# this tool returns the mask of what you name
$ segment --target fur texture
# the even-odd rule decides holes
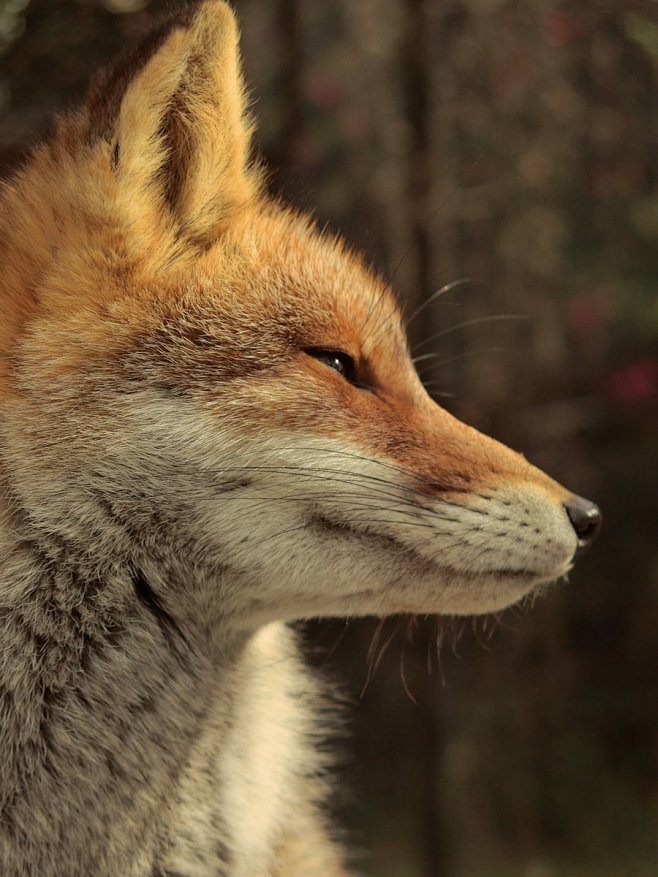
[[[0,213],[3,270],[0,293],[0,868],[3,877],[310,877],[336,877],[345,871],[321,816],[325,766],[316,745],[325,703],[319,684],[302,668],[287,621],[315,616],[433,612],[463,614],[501,609],[569,570],[578,540],[563,506],[571,495],[510,450],[455,420],[427,397],[410,362],[396,304],[387,286],[340,243],[262,193],[259,168],[248,158],[251,123],[246,115],[233,14],[223,3],[206,0],[164,26],[120,66],[99,76],[82,108],[64,118],[3,191]]]

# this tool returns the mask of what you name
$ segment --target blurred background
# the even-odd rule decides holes
[[[341,744],[341,779],[335,807],[359,871],[373,877],[650,877],[658,875],[658,153],[658,4],[653,0],[335,0],[234,0],[243,29],[243,51],[259,129],[258,146],[272,167],[271,188],[345,235],[391,280],[410,317],[409,328],[421,375],[438,401],[460,417],[522,451],[558,479],[603,506],[605,525],[598,544],[569,577],[528,608],[471,623],[431,618],[318,622],[304,630],[310,658],[339,683],[349,703],[349,734]],[[0,0],[0,176],[8,176],[53,114],[80,96],[91,73],[145,31],[156,16],[178,4],[156,0]]]

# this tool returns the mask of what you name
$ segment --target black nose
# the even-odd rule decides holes
[[[581,497],[575,496],[565,504],[565,509],[578,537],[578,546],[577,553],[580,554],[592,544],[601,529],[602,517],[600,510],[595,504]]]

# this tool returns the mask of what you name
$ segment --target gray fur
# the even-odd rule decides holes
[[[228,626],[208,639],[188,636],[154,593],[143,572],[116,557],[102,564],[75,544],[39,532],[19,508],[5,478],[0,563],[0,795],[0,873],[5,877],[120,877],[150,877],[157,874],[186,877],[245,874],[245,851],[234,853],[227,833],[220,752],[233,729],[235,699],[244,696],[246,634],[234,635]],[[278,678],[282,666],[299,692],[305,710],[316,697],[315,684],[305,684],[292,638],[278,631],[272,659]],[[302,738],[298,768],[289,777],[291,789],[307,784],[305,807],[313,808],[315,762]],[[176,859],[177,871],[166,868],[170,857]]]

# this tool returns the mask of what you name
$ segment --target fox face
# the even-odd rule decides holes
[[[9,493],[35,527],[75,547],[100,568],[124,565],[146,570],[158,598],[183,625],[213,625],[226,617],[246,626],[278,619],[405,612],[467,614],[499,610],[568,572],[579,548],[591,541],[599,528],[599,509],[557,484],[518,454],[455,419],[428,397],[411,363],[399,310],[390,288],[338,240],[263,193],[261,168],[248,156],[252,125],[246,114],[234,18],[224,3],[208,0],[163,27],[135,56],[97,79],[83,108],[60,120],[54,134],[4,188],[2,210],[4,261],[0,363],[2,462]]]

